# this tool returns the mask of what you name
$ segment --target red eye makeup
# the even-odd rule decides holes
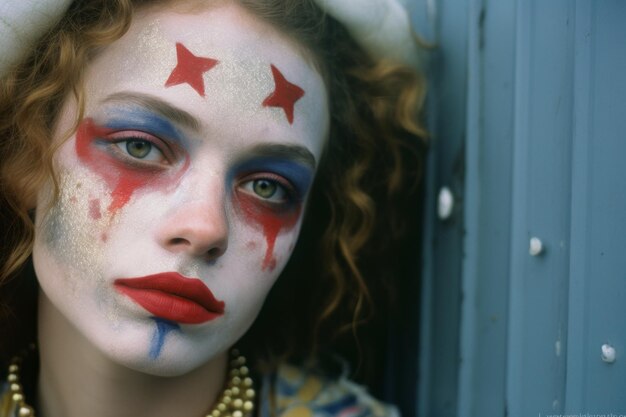
[[[126,130],[120,130],[120,123],[113,123],[109,126],[101,126],[96,124],[93,119],[87,118],[82,121],[76,133],[76,153],[81,161],[100,176],[109,185],[111,201],[106,210],[109,214],[113,215],[120,209],[126,205],[134,193],[141,188],[148,187],[166,190],[172,187],[190,162],[187,156],[178,157],[183,160],[181,167],[175,165],[177,156],[170,145],[154,136],[147,133],[130,128]]]
[[[276,259],[274,255],[274,247],[279,233],[291,230],[297,223],[300,218],[304,201],[313,178],[313,168],[306,163],[300,162],[299,157],[301,150],[294,152],[289,152],[288,148],[279,148],[281,157],[273,156],[264,156],[254,157],[236,166],[232,177],[239,177],[235,191],[237,205],[248,221],[262,230],[266,241],[266,251],[262,264],[262,270],[273,270],[276,265]],[[255,181],[265,181],[270,190],[264,190],[257,185],[258,190],[254,190]],[[279,192],[282,198],[269,198],[264,195],[264,191],[270,191]],[[288,154],[292,159],[286,159]],[[276,186],[276,190],[271,189]]]

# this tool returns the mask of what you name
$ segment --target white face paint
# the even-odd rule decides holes
[[[322,78],[299,49],[288,38],[235,5],[224,5],[188,14],[155,9],[138,13],[128,33],[101,53],[89,67],[86,78],[86,112],[77,132],[60,149],[56,160],[62,179],[60,201],[44,216],[48,192],[41,192],[37,216],[34,264],[43,293],[80,332],[115,362],[156,375],[180,375],[197,367],[231,347],[253,323],[268,292],[288,260],[299,232],[303,209],[328,130],[329,119],[326,92]],[[70,128],[77,105],[69,99],[62,110],[57,130],[58,135]]]

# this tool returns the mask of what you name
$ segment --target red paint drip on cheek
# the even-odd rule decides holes
[[[265,258],[262,267],[263,270],[267,270],[271,272],[276,268],[277,262],[276,257],[268,253]]]
[[[140,173],[134,172],[124,167],[118,162],[113,160],[110,156],[106,156],[93,145],[94,141],[110,133],[111,130],[97,126],[92,119],[88,118],[82,121],[78,128],[76,135],[76,151],[80,160],[101,176],[112,189],[111,194],[111,202],[106,210],[110,213],[113,214],[127,203],[135,190],[146,181],[145,176]]]
[[[279,232],[284,225],[282,219],[266,215],[258,216],[258,222],[262,225],[263,231],[267,244],[266,254],[261,269],[273,271],[276,266],[276,260],[274,253],[275,242]]]
[[[281,231],[293,229],[300,217],[300,206],[285,210],[276,210],[259,201],[259,199],[242,192],[239,196],[239,203],[246,217],[251,221],[262,228],[267,243],[267,247],[262,266],[263,270],[273,271],[277,264],[274,254],[275,243],[278,235]]]
[[[112,200],[108,208],[109,213],[114,213],[126,205],[135,191],[143,184],[142,180],[138,178],[120,176],[114,189],[111,194]]]
[[[99,126],[97,126],[91,118],[86,118],[80,124],[76,133],[76,150],[79,160],[103,178],[111,190],[111,201],[107,209],[110,214],[114,214],[128,203],[134,193],[140,188],[150,184],[164,187],[169,183],[175,184],[182,173],[189,166],[189,159],[186,158],[184,166],[176,175],[162,175],[157,171],[136,169],[113,157],[102,146],[98,146],[95,142],[113,131]]]

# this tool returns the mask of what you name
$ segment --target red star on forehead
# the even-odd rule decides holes
[[[275,90],[261,103],[266,107],[281,107],[284,111],[290,124],[293,123],[294,104],[306,93],[300,87],[287,81],[281,72],[272,64],[271,68],[275,83]]]
[[[204,97],[205,93],[203,74],[215,66],[219,61],[209,58],[196,56],[192,53],[181,43],[176,43],[177,59],[177,65],[172,71],[165,84],[166,87],[172,86],[185,83],[189,84],[193,89],[197,91],[199,95]]]

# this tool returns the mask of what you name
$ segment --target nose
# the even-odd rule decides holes
[[[224,204],[221,204],[221,198],[210,198],[206,197],[181,204],[170,212],[159,229],[157,238],[161,246],[173,253],[185,253],[195,257],[200,257],[208,261],[215,260],[225,253],[228,243],[228,223]]]

